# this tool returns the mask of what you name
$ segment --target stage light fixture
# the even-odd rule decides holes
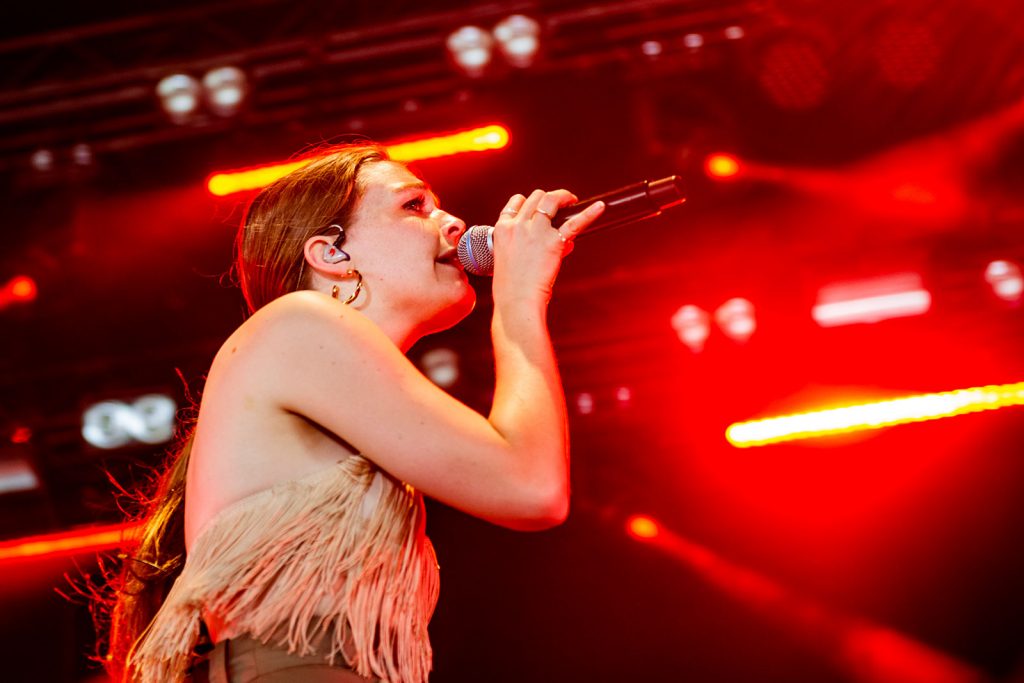
[[[575,406],[578,414],[583,415],[589,415],[593,413],[595,409],[595,401],[593,395],[588,392],[579,392],[575,398]]]
[[[232,66],[225,66],[209,70],[204,76],[202,80],[204,100],[208,109],[214,114],[224,117],[235,115],[241,108],[246,98],[248,91],[247,75],[242,69]]]
[[[615,392],[615,397],[617,405],[621,408],[627,408],[632,404],[633,398],[633,392],[629,386],[619,386]]]
[[[52,150],[43,148],[35,151],[30,155],[29,162],[32,168],[37,172],[44,173],[51,171],[55,165],[55,156]]]
[[[742,170],[741,164],[738,158],[734,155],[726,153],[718,152],[707,156],[704,165],[704,170],[707,176],[716,180],[728,180],[733,179],[739,176]]]
[[[812,311],[812,317],[819,326],[826,327],[863,323],[873,323],[894,318],[921,315],[930,310],[932,299],[930,292],[924,288],[921,276],[915,273],[902,273],[861,281],[837,283],[823,287],[819,292],[816,303]]]
[[[448,348],[435,348],[427,351],[421,356],[420,365],[425,375],[436,385],[443,388],[450,388],[458,381],[460,374],[458,353]]]
[[[1024,383],[985,386],[945,392],[916,395],[877,402],[857,404],[822,410],[732,424],[726,431],[726,439],[736,447],[758,446],[787,441],[868,430],[915,422],[945,418],[1014,406],[1024,406]]]
[[[525,68],[531,66],[539,51],[541,26],[536,20],[528,16],[520,14],[513,14],[500,22],[493,28],[493,34],[498,44],[499,49],[510,65],[519,68]]]
[[[999,298],[1010,303],[1020,302],[1024,293],[1024,281],[1020,267],[1015,263],[1005,260],[994,260],[987,265],[984,276],[986,281],[992,289],[993,293]]]
[[[671,319],[671,324],[681,342],[696,354],[702,351],[710,334],[711,327],[709,313],[694,305],[687,304],[678,309]]]
[[[156,93],[166,114],[174,123],[183,124],[189,121],[199,108],[203,90],[199,82],[192,76],[180,73],[166,76],[157,83]]]
[[[14,304],[18,304],[27,303],[35,300],[38,294],[38,288],[34,279],[25,275],[19,275],[8,281],[0,290],[0,310]]]
[[[683,39],[683,43],[685,47],[691,50],[697,50],[704,46],[705,40],[701,34],[691,33],[685,35]]]
[[[166,442],[172,439],[177,405],[171,397],[160,394],[147,394],[130,403],[112,400],[98,402],[83,412],[81,433],[85,441],[96,448],[110,450],[136,443],[157,444]]]
[[[632,515],[627,519],[626,528],[628,534],[635,539],[644,541],[654,539],[660,535],[660,529],[658,523],[651,517],[644,515]]]
[[[418,161],[469,152],[479,152],[501,149],[509,145],[510,137],[508,129],[501,125],[490,125],[463,131],[459,131],[444,135],[388,144],[386,148],[392,160],[407,162]],[[262,188],[290,172],[313,162],[314,157],[301,160],[213,174],[207,179],[207,187],[210,193],[216,196],[224,196],[238,192]]]
[[[734,25],[724,29],[723,33],[725,37],[730,40],[737,40],[742,39],[745,35],[745,31],[742,26]]]
[[[715,312],[714,317],[719,326],[728,337],[740,343],[744,343],[749,340],[756,330],[756,321],[754,307],[749,300],[737,297],[730,299],[721,305]]]
[[[94,158],[92,147],[85,143],[81,143],[74,145],[71,149],[71,157],[74,164],[81,167],[86,167],[92,165]]]
[[[0,494],[5,494],[37,490],[41,484],[35,469],[29,460],[19,455],[11,457],[0,456]]]
[[[477,77],[483,74],[492,57],[493,39],[490,33],[479,27],[466,25],[456,30],[448,36],[446,43],[450,55],[454,62],[463,72],[472,77]]]

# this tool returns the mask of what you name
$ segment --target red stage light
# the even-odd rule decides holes
[[[501,149],[509,145],[510,135],[508,129],[501,125],[491,125],[482,127],[435,136],[391,143],[386,145],[389,156],[396,161],[412,162],[469,152],[477,152]],[[262,188],[289,173],[314,161],[316,156],[296,161],[270,164],[246,169],[215,173],[208,178],[207,187],[210,193],[216,196],[223,196],[239,192]]]
[[[15,428],[10,438],[12,444],[23,444],[27,443],[31,440],[33,432],[29,427],[23,425]]]
[[[740,161],[736,156],[724,153],[715,153],[708,156],[705,160],[704,168],[706,173],[710,178],[718,180],[724,180],[733,179],[740,175],[742,168]]]
[[[632,515],[627,521],[627,531],[634,539],[641,540],[649,540],[658,537],[660,533],[660,529],[658,523],[650,517],[643,515]]]
[[[135,529],[134,525],[114,524],[115,525],[96,526],[11,540],[0,543],[0,564],[46,557],[90,553],[109,549],[119,546],[125,536],[131,534]]]

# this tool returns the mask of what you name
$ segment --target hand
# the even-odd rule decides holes
[[[495,261],[493,289],[496,303],[517,300],[546,303],[550,298],[553,284],[559,270],[562,259],[572,251],[574,238],[601,215],[605,205],[599,201],[568,220],[557,229],[550,224],[560,208],[574,204],[577,200],[576,196],[565,190],[547,192],[536,190],[527,198],[517,194],[510,198],[496,223],[493,236]]]

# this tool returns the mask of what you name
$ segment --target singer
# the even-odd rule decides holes
[[[451,327],[471,312],[476,296],[455,254],[465,223],[442,209],[426,183],[374,144],[343,145],[267,187],[252,201],[237,236],[235,269],[250,315],[219,349],[208,375],[195,422],[181,441],[138,520],[142,530],[125,544],[111,582],[106,662],[113,680],[161,683],[188,680],[424,683],[432,666],[427,626],[438,596],[438,564],[424,530],[424,494],[501,526],[522,530],[544,529],[563,522],[568,512],[569,451],[564,396],[544,317],[555,279],[574,237],[597,219],[605,206],[598,201],[554,229],[551,221],[577,198],[565,190],[511,196],[494,223],[493,340],[497,371],[493,405],[486,418],[454,399],[426,379],[403,354],[422,336]]]

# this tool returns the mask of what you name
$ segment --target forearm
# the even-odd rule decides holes
[[[492,325],[496,367],[495,397],[488,420],[510,445],[524,475],[536,486],[550,490],[557,490],[560,496],[567,498],[568,480],[568,437],[566,409],[563,390],[546,323],[546,304],[539,303],[496,305]]]

